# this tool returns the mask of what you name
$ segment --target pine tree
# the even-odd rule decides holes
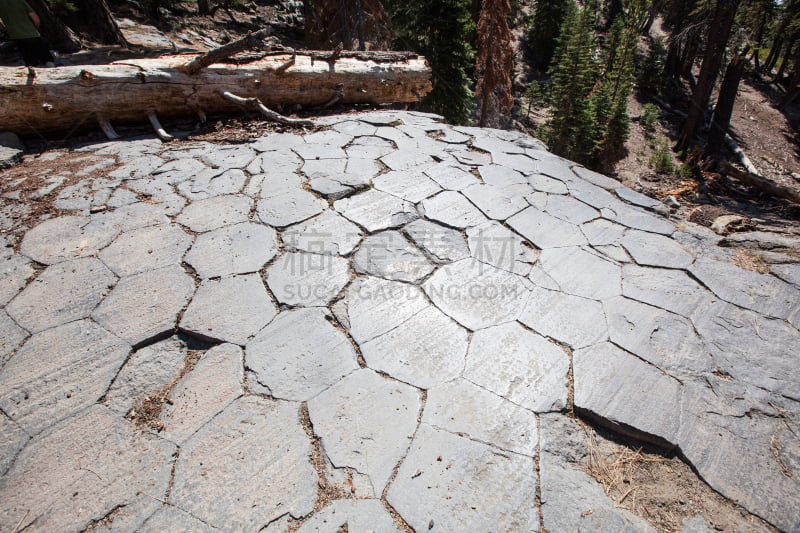
[[[423,99],[422,108],[441,114],[451,123],[463,124],[468,121],[472,106],[472,98],[470,73],[474,65],[474,50],[472,46],[475,25],[471,17],[471,0],[424,0],[412,3],[399,0],[387,0],[386,4],[390,13],[395,32],[395,49],[412,50],[425,56],[431,65],[433,90]]]
[[[526,35],[526,43],[531,61],[543,72],[549,68],[554,54],[561,26],[570,4],[574,3],[574,0],[538,0],[535,5],[529,21],[529,28]]]
[[[475,94],[479,103],[480,117],[479,126],[484,127],[505,128],[509,125],[514,100],[511,93],[512,83],[511,77],[513,69],[513,51],[511,45],[511,32],[508,25],[508,19],[511,12],[510,0],[483,0],[477,29],[478,39],[478,57],[476,65],[476,73],[477,81]]]
[[[597,119],[593,103],[590,97],[598,77],[598,66],[595,60],[595,37],[591,27],[593,14],[586,9],[570,2],[561,28],[551,73],[550,101],[552,116],[546,124],[543,132],[551,151],[555,153],[582,163],[588,163],[592,156],[596,139]]]
[[[334,49],[340,42],[345,50],[385,49],[388,44],[391,30],[388,15],[379,0],[352,0],[344,3],[334,0],[305,0],[304,5],[305,29],[305,44],[312,49]]]

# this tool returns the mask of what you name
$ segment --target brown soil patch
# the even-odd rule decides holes
[[[739,533],[754,533],[773,532],[778,531],[765,522],[732,503],[711,488],[685,463],[678,457],[649,446],[626,439],[620,439],[583,424],[589,448],[589,454],[586,471],[600,483],[617,507],[627,510],[645,519],[662,533],[680,531],[685,520],[700,515],[718,531],[735,531]]]

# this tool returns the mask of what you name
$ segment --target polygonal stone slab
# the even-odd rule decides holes
[[[608,338],[606,319],[602,304],[596,301],[543,288],[537,287],[532,291],[525,308],[518,320],[541,335],[552,338],[575,349],[595,344]]]
[[[432,163],[431,156],[418,149],[406,149],[401,147],[390,154],[383,156],[380,160],[390,169],[394,171],[401,171],[406,170],[426,164]]]
[[[495,221],[491,221],[468,229],[467,234],[471,255],[476,259],[484,263],[492,265],[498,268],[519,274],[524,276],[529,274],[531,267],[538,259],[538,252],[518,235]]]
[[[562,195],[553,195],[548,198],[546,210],[550,215],[573,224],[579,225],[600,217],[600,213],[595,209],[580,201],[568,196]]]
[[[426,293],[440,310],[471,330],[476,330],[514,320],[518,317],[526,302],[529,291],[519,276],[473,259],[465,259],[441,268],[422,285]]]
[[[503,188],[526,184],[528,183],[528,179],[519,172],[509,168],[499,165],[487,165],[479,167],[478,171],[485,184]]]
[[[416,203],[437,193],[443,190],[436,183],[421,172],[406,171],[402,172],[392,171],[375,178],[373,182],[375,189],[388,193],[413,203]]]
[[[272,259],[277,254],[276,233],[272,228],[260,224],[242,223],[218,229],[198,236],[195,243],[186,255],[186,260],[197,272],[200,277],[205,279],[212,277],[255,272],[261,269],[265,263]]]
[[[341,257],[297,252],[290,252],[280,258],[266,270],[267,285],[280,303],[296,306],[325,306],[333,299],[350,280],[349,262]]]
[[[158,203],[161,210],[167,215],[176,215],[183,209],[187,202],[185,198],[175,192],[172,185],[158,179],[139,179],[126,182],[127,187],[143,195],[150,201]]]
[[[103,394],[130,352],[130,346],[89,320],[82,320],[69,323],[33,336],[0,371],[0,407],[29,433],[34,434],[93,403]]]
[[[541,174],[532,174],[527,177],[527,182],[537,191],[538,191],[550,194],[562,195],[566,195],[568,192],[567,186],[561,181],[547,175]]]
[[[4,257],[0,257],[0,305],[4,305],[12,298],[26,285],[27,281],[35,272],[29,260],[21,255],[14,254]]]
[[[89,217],[73,216],[66,216],[46,220],[27,232],[21,243],[20,251],[24,255],[44,264],[52,264],[62,261],[95,254],[109,243],[119,233],[119,229],[110,224],[104,224],[93,221]]]
[[[357,343],[361,344],[395,328],[429,306],[422,291],[418,287],[407,284],[371,277],[357,278],[348,288],[346,298],[350,328],[350,333]]]
[[[156,270],[147,271],[133,276],[122,278],[117,285],[93,313],[92,317],[102,326],[132,345],[137,346],[174,329],[176,325],[178,315],[192,296],[195,288],[194,281],[180,266],[175,265]]]
[[[657,307],[688,318],[698,309],[713,298],[712,294],[684,272],[659,268],[650,268],[633,265],[623,266],[622,291],[623,296]]]
[[[662,203],[645,195],[626,187],[615,189],[614,192],[623,200],[634,205],[655,211],[660,207],[664,207]]]
[[[488,219],[471,203],[464,196],[457,192],[451,191],[444,191],[431,198],[427,199],[422,202],[421,211],[426,218],[443,223],[448,226],[462,229],[482,223]]]
[[[245,146],[220,146],[212,145],[207,149],[202,151],[201,158],[204,162],[212,166],[227,169],[241,169],[246,167],[253,159],[257,155],[254,150]]]
[[[269,296],[259,274],[245,275],[206,280],[202,282],[180,322],[180,329],[206,339],[234,343],[242,346],[276,316],[277,310]]]
[[[742,269],[731,264],[707,259],[700,257],[689,270],[697,279],[722,299],[730,303],[770,316],[780,318],[788,318],[800,305],[800,290],[774,277]]]
[[[372,189],[363,193],[334,202],[334,208],[347,218],[363,227],[369,232],[373,232],[399,226],[418,218],[416,211],[411,203],[384,192]]]
[[[614,179],[586,168],[579,165],[575,165],[570,168],[578,177],[592,184],[605,189],[612,190],[619,188],[620,182]]]
[[[35,528],[50,531],[83,530],[118,507],[124,507],[128,522],[134,529],[161,505],[155,498],[164,498],[170,478],[174,445],[164,440],[138,432],[128,423],[104,407],[94,406],[80,415],[63,423],[33,442],[20,455],[0,484],[4,496],[0,503],[0,526],[10,531],[16,527]]]
[[[306,144],[298,144],[294,149],[297,154],[306,161],[312,160],[333,159],[344,158],[346,155],[342,149],[338,146],[330,145],[326,143],[310,143]],[[342,135],[337,132],[332,132],[338,135]]]
[[[203,425],[243,393],[243,382],[244,378],[243,355],[241,348],[231,344],[221,344],[207,351],[200,359],[191,372],[180,381],[170,395],[170,399],[161,412],[160,420],[164,423],[163,436],[172,441],[181,444]]]
[[[533,457],[536,453],[537,441],[536,418],[533,412],[500,397],[464,379],[460,378],[431,388],[428,392],[422,423],[482,442],[490,444],[501,449]]]
[[[541,252],[540,259],[543,270],[553,278],[564,292],[577,296],[598,300],[618,296],[621,292],[621,268],[610,261],[601,258],[579,247],[548,249]]]
[[[269,174],[262,185],[261,198],[257,203],[257,215],[262,222],[276,227],[284,227],[310,218],[322,212],[326,207],[325,202],[302,188],[299,177],[293,174],[285,175],[275,175]]]
[[[423,219],[419,219],[407,225],[403,230],[414,243],[428,254],[435,263],[446,263],[469,257],[469,249],[463,235],[455,230]]]
[[[334,211],[326,210],[320,215],[300,224],[291,227],[282,232],[282,240],[287,249],[293,251],[304,251],[312,253],[347,256],[358,244],[362,236],[362,232],[357,226]]]
[[[593,246],[614,245],[618,243],[626,230],[625,227],[610,221],[603,219],[598,219],[581,225],[581,229],[589,242]]]
[[[376,496],[381,495],[396,466],[408,447],[410,438],[414,433],[421,404],[420,393],[411,386],[384,378],[371,370],[361,369],[351,374],[318,396],[309,401],[308,408],[311,421],[315,434],[321,436],[323,448],[335,467],[349,467],[369,476]]]
[[[28,333],[18,326],[8,315],[5,311],[0,310],[0,368],[3,365],[13,352],[27,337]]]
[[[126,415],[135,403],[153,395],[172,383],[183,367],[188,354],[186,345],[176,337],[171,337],[162,341],[149,345],[134,352],[122,368],[105,394],[103,403],[111,409]]]
[[[209,168],[198,159],[190,158],[182,158],[169,161],[153,171],[152,175],[162,181],[169,184],[178,184],[191,178]]]
[[[574,398],[575,408],[613,424],[621,424],[635,429],[637,438],[661,445],[674,442],[680,425],[681,411],[681,389],[680,382],[647,363],[609,343],[602,343],[591,347],[579,350],[573,354]]]
[[[688,268],[695,258],[685,250],[674,240],[664,236],[633,230],[628,230],[620,241],[620,243],[637,263],[644,266],[650,266],[679,269]]]
[[[370,499],[336,500],[316,513],[298,529],[296,533],[335,533],[342,531],[344,527],[353,532],[369,531],[391,533],[400,533],[392,518],[379,500]]]
[[[586,244],[586,239],[576,225],[554,217],[534,207],[530,207],[509,218],[507,222],[515,231],[541,249],[579,245]]]
[[[399,231],[386,231],[370,236],[364,240],[360,248],[354,257],[354,267],[357,273],[369,274],[396,281],[417,282],[427,276],[434,268],[421,251],[410,244]]]
[[[311,451],[310,442],[299,421],[299,405],[288,402],[277,402],[251,396],[236,400],[195,434],[182,448],[175,470],[174,483],[169,500],[213,527],[229,530],[257,530],[285,513],[300,517],[311,512],[315,502],[318,476],[309,462]]]
[[[421,388],[428,388],[436,384],[452,379],[460,374],[464,365],[464,358],[467,347],[467,332],[455,322],[433,306],[428,306],[388,332],[360,345],[368,367],[385,372],[391,376]]]
[[[99,258],[113,271],[120,276],[126,276],[171,265],[179,264],[184,254],[191,244],[192,238],[178,227],[174,225],[154,226],[134,230],[120,234],[109,246],[100,253]]]
[[[178,223],[188,227],[195,232],[201,232],[210,231],[222,227],[247,221],[252,205],[252,200],[246,196],[236,195],[222,195],[194,202],[185,208],[177,219]]]
[[[223,170],[221,169],[205,169],[192,178],[181,183],[178,187],[179,192],[190,201],[196,201],[222,195],[229,195],[239,193],[247,180],[247,176],[242,170],[236,169]]]
[[[619,297],[604,302],[611,341],[654,365],[671,373],[697,373],[711,370],[713,363],[707,350],[696,334],[692,325],[687,319],[660,309],[625,298]]]
[[[602,217],[633,229],[666,235],[671,235],[675,230],[675,225],[665,219],[637,208],[620,203],[618,203],[601,210]]]
[[[350,341],[327,320],[323,311],[317,307],[281,313],[246,346],[246,366],[254,372],[260,384],[268,387],[274,397],[299,401],[307,401],[358,368],[355,351]]]
[[[19,325],[34,333],[75,320],[88,317],[115,282],[115,277],[101,262],[94,258],[86,258],[54,264],[46,269],[6,306],[6,311]]]
[[[514,189],[508,189],[486,184],[479,184],[468,187],[461,192],[488,217],[497,220],[504,220],[528,207],[528,203],[524,198],[524,194],[521,194]]]
[[[387,501],[409,524],[415,531],[427,531],[431,526],[442,531],[537,531],[539,518],[535,503],[536,477],[533,459],[516,454],[502,453],[497,449],[423,424],[417,432],[410,451],[400,468],[396,478],[387,495]]]
[[[456,166],[440,164],[428,169],[424,173],[437,183],[443,188],[452,191],[460,191],[470,186],[481,183],[476,177],[460,166]]]
[[[569,359],[562,349],[540,336],[525,329],[517,323],[508,323],[478,331],[473,336],[467,356],[464,376],[471,381],[518,405],[537,412],[553,411],[563,409],[566,405],[567,395]]]

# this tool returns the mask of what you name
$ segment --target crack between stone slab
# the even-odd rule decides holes
[[[680,385],[683,386],[683,381],[679,379],[657,365],[651,362],[639,355],[625,348],[614,341],[613,339],[609,338],[608,342],[612,345],[624,352],[632,356],[658,371],[661,374],[675,381]]]
[[[539,415],[535,413],[535,420],[537,431],[537,437],[534,461],[534,466],[536,482],[535,503],[538,512],[539,526],[539,530],[541,533],[545,533],[543,511],[541,475],[541,421]]]
[[[103,516],[97,519],[90,520],[88,524],[81,530],[81,533],[87,533],[105,525],[111,525],[116,515],[129,504],[124,503],[122,504],[118,504],[113,507]],[[32,522],[26,526],[26,527],[18,531],[23,531],[34,524]]]
[[[535,457],[530,455],[505,448],[495,443],[477,438],[466,432],[453,431],[440,426],[423,422],[427,426],[437,430],[445,432],[455,436],[469,440],[476,443],[482,444],[499,451],[501,456],[508,458],[510,458],[503,454],[512,454],[516,456],[524,457],[532,460]]]
[[[471,379],[462,375],[460,378],[492,395],[510,403],[511,404],[533,414],[537,414],[537,412],[514,401],[501,394],[489,389],[484,386],[480,384],[475,382]]]

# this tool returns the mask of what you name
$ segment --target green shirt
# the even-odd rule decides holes
[[[23,0],[0,0],[0,18],[7,29],[10,39],[14,40],[40,37],[39,33],[28,14],[35,11]]]

